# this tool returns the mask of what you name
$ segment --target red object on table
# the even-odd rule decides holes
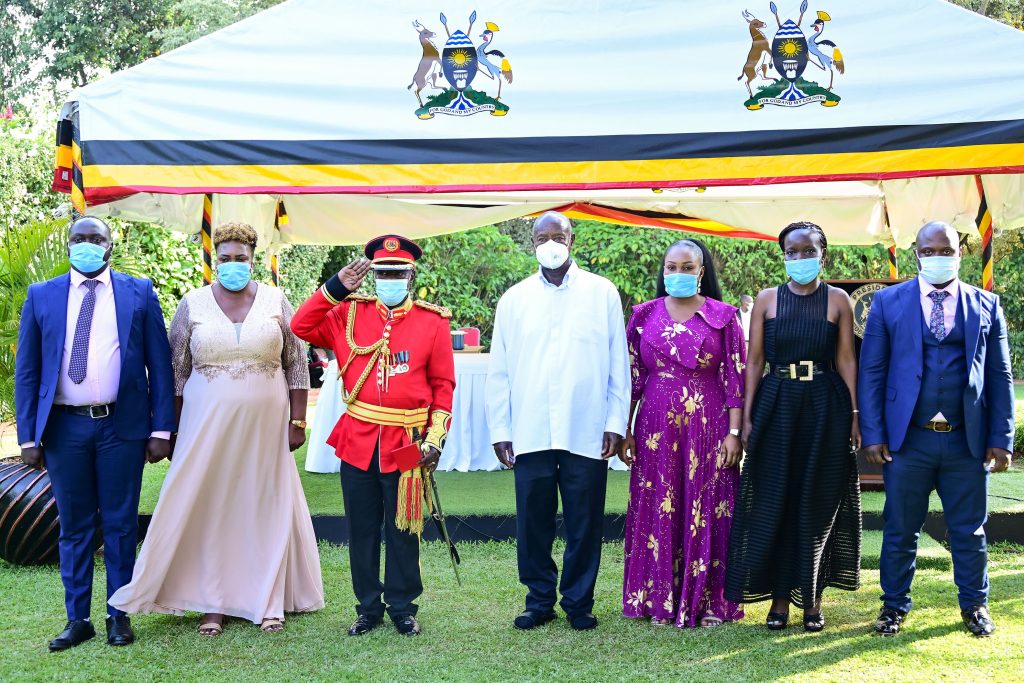
[[[460,328],[460,331],[464,332],[464,346],[478,346],[480,342],[480,332],[478,328],[472,327]]]

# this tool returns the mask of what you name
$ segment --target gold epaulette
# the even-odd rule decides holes
[[[371,303],[376,301],[376,297],[357,293],[352,293],[347,296],[345,300],[348,301],[367,302]]]
[[[444,318],[452,318],[452,311],[446,307],[420,300],[415,300],[415,305],[427,310],[438,314]]]

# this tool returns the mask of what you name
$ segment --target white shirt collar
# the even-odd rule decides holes
[[[84,282],[90,278],[87,278],[76,270],[72,268],[70,271],[70,275],[71,287],[75,288],[81,286]],[[110,285],[111,281],[111,269],[109,263],[100,274],[93,278],[91,278],[101,283],[101,284]]]
[[[956,298],[959,293],[959,282],[958,278],[954,278],[947,286],[940,290],[947,292],[951,298]],[[918,278],[920,289],[922,296],[927,296],[933,291],[939,290],[939,288],[928,283],[919,276]]]
[[[560,285],[556,286],[547,280],[543,273],[543,269],[538,269],[538,273],[537,276],[543,285],[557,288],[558,289],[568,286],[580,269],[574,259],[570,265]]]

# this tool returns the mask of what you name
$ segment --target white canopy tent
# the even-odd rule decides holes
[[[638,225],[676,217],[680,228],[727,235],[771,237],[793,220],[812,220],[824,226],[832,243],[908,246],[918,226],[937,217],[975,234],[982,187],[994,224],[1004,230],[1024,227],[1024,34],[939,0],[862,0],[702,2],[695,0],[637,0],[616,5],[575,0],[554,4],[537,0],[358,3],[347,0],[291,0],[259,15],[74,92],[63,109],[56,185],[93,213],[151,221],[190,232],[200,230],[204,194],[214,195],[212,223],[244,219],[262,232],[262,244],[354,244],[387,229],[418,237],[462,230],[555,208],[596,206],[634,216]],[[274,227],[280,201],[286,204],[289,223]]]

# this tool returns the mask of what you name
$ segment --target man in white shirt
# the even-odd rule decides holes
[[[517,507],[517,555],[520,581],[527,587],[526,609],[513,624],[524,631],[555,619],[557,568],[551,554],[555,535],[559,491],[561,495],[566,540],[561,583],[562,605],[574,630],[589,630],[598,624],[592,613],[601,550],[608,458],[616,454],[625,432],[630,399],[628,359],[621,302],[615,286],[606,279],[580,269],[569,254],[575,240],[569,219],[556,212],[547,212],[535,221],[533,235],[540,271],[506,291],[497,307],[487,384],[487,420],[497,458],[514,471]]]
[[[744,334],[745,341],[749,344],[751,314],[753,303],[753,298],[749,295],[745,294],[740,297],[740,305],[738,309],[738,315]]]

